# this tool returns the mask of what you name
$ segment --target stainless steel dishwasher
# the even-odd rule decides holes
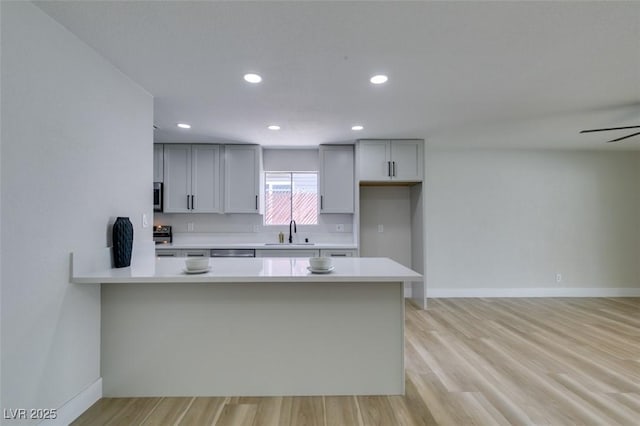
[[[210,253],[210,257],[214,257],[218,258],[223,257],[227,258],[228,257],[239,257],[244,258],[251,257],[255,257],[255,249],[211,249]]]

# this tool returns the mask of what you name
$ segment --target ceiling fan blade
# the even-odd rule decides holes
[[[640,135],[640,132],[636,132],[638,133],[635,133],[622,137],[608,141],[607,142],[607,143],[616,142],[629,138],[633,137],[634,136]]]
[[[581,133],[599,132],[603,131],[622,130],[627,129],[640,128],[640,125],[637,125],[633,126],[627,126],[621,127],[605,128],[595,129],[583,130],[578,133]]]

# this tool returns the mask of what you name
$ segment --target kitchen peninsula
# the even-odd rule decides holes
[[[253,258],[210,259],[211,271],[200,275],[184,274],[184,259],[151,257],[128,268],[114,269],[82,266],[80,259],[74,258],[72,281],[81,285],[102,284],[101,369],[104,395],[112,397],[139,396],[234,396],[387,394],[404,394],[404,311],[403,282],[421,280],[421,275],[389,259],[383,258],[334,258],[334,270],[328,274],[312,274],[307,269],[309,263],[307,258]]]

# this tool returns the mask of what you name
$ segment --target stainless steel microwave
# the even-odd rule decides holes
[[[162,212],[163,210],[163,183],[159,182],[154,182],[153,187],[153,203],[154,211]]]

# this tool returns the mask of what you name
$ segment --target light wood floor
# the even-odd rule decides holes
[[[73,425],[318,425],[322,426],[345,425],[526,425],[640,425],[640,298],[558,299],[431,299],[428,310],[422,312],[408,303],[406,313],[406,396],[287,397],[171,398],[103,398],[79,418]]]

